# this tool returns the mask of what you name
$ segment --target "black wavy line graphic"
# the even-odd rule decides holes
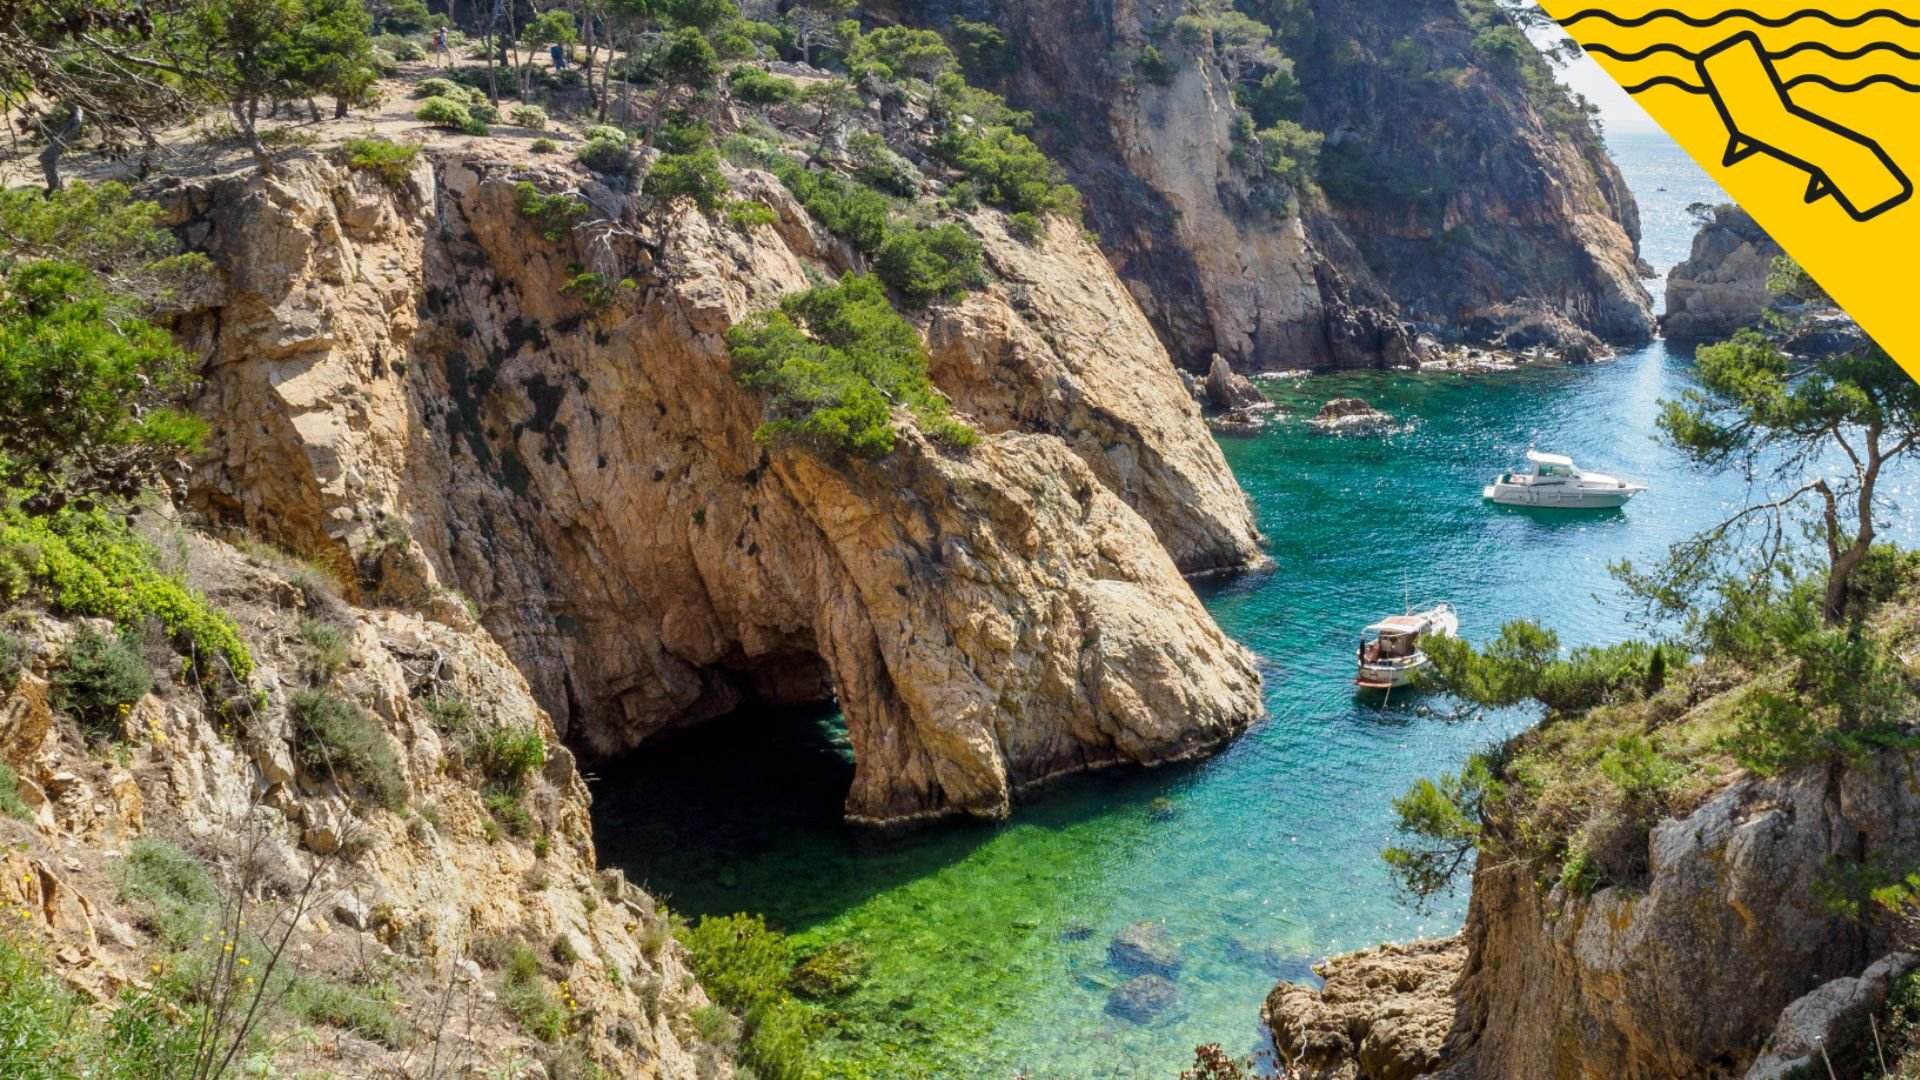
[[[1747,19],[1763,27],[1780,28],[1805,19],[1821,20],[1837,28],[1854,28],[1878,19],[1887,19],[1911,28],[1920,28],[1920,19],[1892,9],[1874,9],[1857,16],[1845,17],[1814,9],[1801,9],[1779,17],[1768,17],[1747,9],[1730,9],[1705,17],[1692,15],[1674,8],[1655,9],[1639,16],[1622,16],[1604,9],[1591,8],[1578,11],[1559,22],[1568,27],[1585,20],[1596,19],[1624,28],[1639,28],[1661,19],[1673,19],[1693,28],[1705,28],[1736,19]]]
[[[1805,74],[1786,81],[1782,85],[1788,91],[1806,85],[1818,85],[1837,92],[1850,93],[1875,85],[1890,85],[1909,92],[1920,93],[1920,85],[1886,74],[1876,74],[1852,83],[1838,83],[1823,75]],[[1704,95],[1710,92],[1704,85],[1693,84],[1675,76],[1659,76],[1624,88],[1630,94],[1639,94],[1658,87],[1670,87],[1689,94]]]
[[[1854,92],[1873,85],[1891,85],[1908,92],[1920,92],[1920,84],[1913,83],[1888,74],[1876,74],[1852,83],[1838,83],[1822,75],[1812,73],[1798,76],[1785,82],[1785,87],[1790,90],[1805,85],[1817,85],[1839,92]]]
[[[1625,87],[1627,94],[1636,95],[1658,87],[1671,87],[1690,94],[1704,95],[1709,92],[1705,86],[1689,83],[1678,77],[1672,76],[1660,76]]]
[[[1769,59],[1787,59],[1805,52],[1818,52],[1836,60],[1856,60],[1877,52],[1888,52],[1909,60],[1920,60],[1920,50],[1911,50],[1893,43],[1882,42],[1869,44],[1853,50],[1841,50],[1821,42],[1802,42],[1781,50],[1762,52]],[[1580,45],[1585,51],[1623,62],[1638,62],[1659,54],[1669,54],[1690,61],[1697,61],[1703,55],[1702,51],[1686,49],[1675,44],[1657,44],[1635,51],[1624,50],[1601,43],[1584,43]]]

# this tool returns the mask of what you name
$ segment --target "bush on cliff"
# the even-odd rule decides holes
[[[338,780],[350,778],[375,804],[387,809],[397,809],[406,802],[406,783],[390,738],[378,723],[352,703],[327,690],[312,689],[295,692],[287,706],[292,723],[296,763],[315,776]]]
[[[868,458],[882,457],[895,447],[892,407],[906,407],[930,436],[951,446],[966,447],[977,441],[977,432],[951,415],[951,405],[930,381],[926,351],[915,328],[894,311],[878,281],[869,275],[849,275],[836,284],[825,285],[785,298],[778,309],[749,318],[727,332],[737,380],[744,386],[767,393],[766,420],[756,435],[768,443],[797,442],[830,452]]]
[[[78,632],[63,654],[60,668],[53,675],[54,705],[77,722],[90,739],[118,738],[132,707],[152,689],[153,672],[132,641],[83,628]]]

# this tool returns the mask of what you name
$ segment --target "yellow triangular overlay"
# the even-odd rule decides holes
[[[1680,0],[1543,0],[1543,6],[1909,373],[1920,379],[1920,297],[1914,268],[1920,249],[1920,0],[1843,0],[1816,8],[1801,0],[1748,0],[1740,5]]]

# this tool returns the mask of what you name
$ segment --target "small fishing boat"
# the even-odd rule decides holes
[[[1422,638],[1429,636],[1454,637],[1458,631],[1459,621],[1454,609],[1448,603],[1439,603],[1426,610],[1388,617],[1367,627],[1357,655],[1358,672],[1354,684],[1360,688],[1386,690],[1407,684],[1416,672],[1430,663],[1421,646]]]
[[[1526,456],[1532,467],[1529,471],[1505,473],[1483,490],[1483,498],[1503,505],[1564,509],[1618,508],[1647,488],[1643,485],[1623,480],[1606,474],[1582,471],[1567,456],[1542,452],[1529,448]]]

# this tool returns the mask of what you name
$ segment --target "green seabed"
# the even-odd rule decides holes
[[[1512,617],[1538,618],[1570,644],[1603,644],[1633,635],[1609,562],[1654,557],[1747,495],[1740,479],[1702,477],[1653,440],[1657,401],[1689,385],[1691,361],[1658,344],[1603,365],[1471,376],[1360,373],[1264,383],[1290,413],[1267,431],[1221,442],[1267,533],[1278,570],[1208,587],[1205,600],[1223,625],[1261,657],[1270,716],[1219,756],[1193,766],[1086,776],[1049,787],[1002,826],[960,825],[888,839],[847,831],[837,816],[852,771],[849,751],[831,713],[744,716],[705,727],[602,772],[593,786],[600,853],[687,915],[756,911],[806,944],[858,941],[872,960],[862,988],[833,1006],[826,1053],[871,1066],[859,1076],[1061,1080],[1175,1077],[1201,1041],[1248,1053],[1266,1046],[1257,1008],[1277,977],[1306,977],[1308,964],[1332,952],[1457,929],[1464,896],[1422,915],[1396,902],[1376,853],[1392,836],[1390,800],[1417,777],[1454,767],[1469,753],[1532,722],[1525,712],[1449,720],[1409,695],[1384,708],[1351,692],[1352,657],[1361,626],[1412,601],[1451,600],[1469,637],[1483,639]],[[1559,514],[1506,510],[1481,503],[1480,488],[1535,442],[1593,468],[1651,482],[1652,489],[1621,512]],[[1685,206],[1719,198],[1708,180],[1662,136],[1616,139],[1614,150],[1642,203],[1647,259],[1664,268],[1684,258],[1693,227]],[[1106,1013],[1107,992],[1122,979],[1105,961],[1111,935],[1135,920],[1162,921],[1185,949],[1176,1008],[1139,1026]],[[1358,394],[1404,422],[1387,437],[1333,438],[1314,435],[1300,422],[1327,399]],[[1893,537],[1911,543],[1913,476],[1894,477]]]

